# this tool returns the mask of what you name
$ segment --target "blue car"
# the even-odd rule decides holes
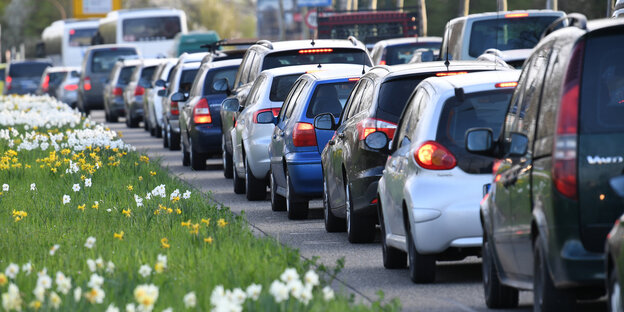
[[[328,142],[335,133],[331,130],[315,130],[313,123],[316,116],[325,113],[330,113],[334,116],[339,116],[353,88],[366,68],[361,65],[343,65],[330,64],[321,66],[317,72],[302,75],[293,85],[275,121],[276,125],[269,148],[269,155],[271,163],[270,183],[271,193],[271,204],[274,211],[287,210],[289,219],[300,219],[307,218],[308,210],[308,200],[315,198],[320,198],[323,192],[321,158],[321,153]]]

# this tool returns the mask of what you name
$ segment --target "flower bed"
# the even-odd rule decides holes
[[[81,116],[67,106],[48,97],[26,97],[0,97],[0,100],[0,256],[0,289],[3,310],[166,311],[196,310],[201,311],[305,311],[397,309],[396,303],[385,307],[377,303],[370,307],[355,304],[349,299],[335,294],[307,263],[302,262],[296,251],[280,245],[271,239],[254,237],[242,217],[233,215],[228,209],[216,206],[210,199],[170,176],[154,162],[124,143],[118,134]]]

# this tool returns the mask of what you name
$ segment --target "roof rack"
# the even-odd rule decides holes
[[[543,32],[540,38],[540,40],[556,30],[560,23],[564,22],[568,22],[567,26],[564,23],[564,27],[576,27],[582,30],[587,30],[587,19],[585,15],[578,13],[571,13],[567,15],[559,18],[550,24]]]
[[[273,48],[273,47],[272,43],[268,40],[260,40],[256,42],[256,44],[264,46],[267,48],[272,50]]]
[[[357,46],[359,41],[353,36],[348,36],[347,40],[348,40],[355,46]]]
[[[255,41],[228,41],[228,39],[224,39],[208,44],[201,45],[200,48],[204,48],[208,49],[208,52],[213,53],[217,51],[219,47],[226,46],[231,46],[248,45],[252,45],[258,43]]]

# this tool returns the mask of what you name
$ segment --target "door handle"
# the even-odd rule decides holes
[[[344,133],[340,133],[336,136],[338,136],[338,138],[342,139],[346,136],[345,135]]]
[[[335,143],[335,141],[333,140],[329,140],[328,143],[330,145],[334,145]]]

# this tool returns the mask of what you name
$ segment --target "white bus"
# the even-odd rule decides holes
[[[56,21],[42,31],[43,51],[44,55],[51,59],[54,66],[80,66],[86,49],[91,45],[91,41],[98,29],[98,19],[84,20],[79,20],[69,19]]]
[[[149,8],[143,9],[120,10],[109,12],[106,17],[100,20],[98,33],[95,38],[96,42],[108,44],[132,44],[137,46],[144,58],[153,58],[161,56],[165,56],[172,50],[175,35],[179,33],[187,33],[187,23],[185,14],[182,10],[170,9]]]

